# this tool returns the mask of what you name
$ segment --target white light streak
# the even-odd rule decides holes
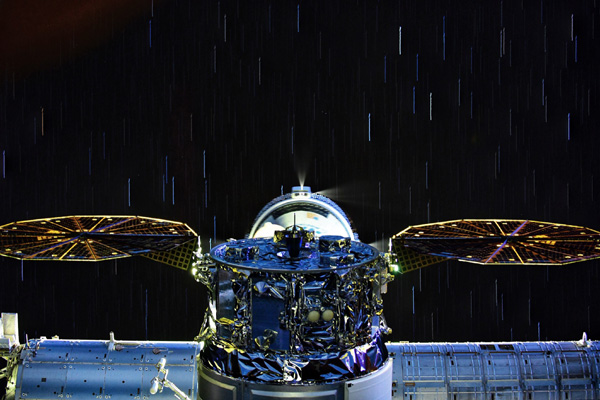
[[[430,91],[429,98],[429,120],[432,121],[432,94]]]
[[[403,27],[399,26],[399,38],[398,45],[399,55],[403,54],[402,53],[402,28]]]

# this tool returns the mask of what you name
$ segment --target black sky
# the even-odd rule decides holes
[[[596,1],[478,2],[454,1],[346,2],[138,1],[127,7],[108,0],[87,8],[75,1],[61,1],[57,7],[38,5],[34,14],[20,8],[14,0],[0,2],[0,222],[75,214],[135,214],[185,221],[202,236],[204,248],[231,237],[243,237],[261,206],[305,177],[305,183],[335,199],[352,218],[363,242],[382,242],[408,225],[460,218],[524,218],[600,228],[599,97],[600,6]],[[389,340],[431,341],[526,340],[541,340],[578,339],[585,330],[593,339],[600,335],[598,283],[600,279],[599,263],[589,262],[567,267],[492,267],[450,262],[397,278],[385,299],[387,319],[394,331]],[[20,313],[21,331],[30,337],[59,335],[65,338],[106,338],[112,329],[118,338],[191,340],[198,331],[204,311],[206,291],[186,273],[144,260],[131,259],[101,263],[27,263],[0,258],[0,311]]]

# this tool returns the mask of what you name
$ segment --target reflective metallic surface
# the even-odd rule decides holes
[[[276,231],[289,227],[295,224],[305,229],[313,231],[317,236],[328,235],[339,235],[358,240],[358,236],[353,230],[351,222],[342,209],[330,199],[317,193],[312,193],[310,187],[304,186],[302,187],[293,187],[292,192],[273,199],[259,212],[250,230],[249,237],[272,237]]]
[[[217,343],[210,343],[201,354],[202,365],[226,376],[257,382],[286,383],[293,384],[309,384],[342,381],[371,373],[382,367],[387,360],[388,354],[386,347],[381,337],[377,336],[373,342],[365,345],[359,346],[342,351],[298,354],[288,354],[269,352],[265,353],[259,351],[247,352],[222,346]]]
[[[596,399],[600,394],[598,382],[600,377],[600,344],[596,342],[582,341],[578,342],[515,342],[493,343],[388,343],[388,349],[394,362],[393,399],[489,399],[493,398],[516,399]]]
[[[169,370],[169,379],[173,382],[190,398],[197,398],[197,355],[202,345],[195,342],[146,342],[69,340],[47,339],[42,338],[30,341],[23,347],[15,360],[16,364],[12,370],[7,393],[8,399],[58,399],[65,398],[90,399],[109,398],[148,399],[150,395],[151,381],[157,374],[155,366],[162,358],[166,358],[166,365]],[[152,398],[173,399],[173,394],[168,390],[155,394]]]
[[[211,256],[216,266],[205,271],[202,282],[211,282],[210,305],[201,333],[201,338],[207,342],[201,357],[204,366],[227,376],[262,382],[298,383],[339,381],[364,375],[379,369],[387,359],[387,353],[381,335],[387,331],[383,315],[382,288],[391,278],[384,260],[373,247],[338,236],[325,236],[301,245],[298,257],[291,257],[282,235],[277,239],[248,239],[228,242],[212,249]]]
[[[255,400],[282,399],[340,400],[391,400],[392,372],[393,364],[389,360],[377,371],[361,377],[344,381],[336,381],[318,384],[288,385],[247,381],[228,377],[201,366],[199,372],[199,393],[202,400],[216,399],[223,400],[244,400],[251,399]]]
[[[341,269],[352,269],[375,261],[379,254],[378,250],[362,242],[352,242],[348,239],[338,236],[327,236],[317,242],[307,243],[300,249],[300,258],[291,258],[285,244],[276,242],[270,238],[236,240],[214,247],[211,252],[211,257],[215,262],[225,265],[246,270],[283,273],[290,272],[301,272],[305,274],[310,274]]]
[[[42,339],[31,340],[27,345],[13,348],[10,357],[7,399],[36,399],[87,398],[134,399],[175,398],[168,389],[151,395],[152,382],[156,374],[155,364],[164,358],[169,377],[187,397],[205,400],[228,400],[300,398],[337,400],[440,399],[596,399],[600,393],[600,343],[584,339],[577,342],[416,343],[386,343],[389,359],[372,372],[345,380],[334,379],[316,384],[309,381],[300,383],[232,378],[198,361],[201,344],[180,342],[125,342]],[[283,360],[272,355],[269,361],[244,356],[243,367],[256,371],[263,365],[267,374],[277,369],[277,363]],[[336,368],[341,371],[351,364],[367,360],[355,352],[348,354]]]

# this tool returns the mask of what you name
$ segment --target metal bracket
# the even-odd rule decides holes
[[[166,364],[166,358],[161,358],[159,362],[156,365],[158,372],[157,376],[152,379],[151,383],[150,394],[162,393],[165,386],[172,390],[176,398],[180,400],[192,400],[173,383],[167,379],[168,373],[168,369],[165,368]]]

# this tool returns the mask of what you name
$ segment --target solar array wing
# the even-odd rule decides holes
[[[42,260],[60,260],[97,261],[172,250],[178,246],[197,239],[196,233],[185,224],[166,220],[135,216],[67,216],[15,222],[0,226],[0,255],[21,259]]]
[[[526,220],[454,220],[410,227],[392,237],[392,254],[400,254],[407,251],[429,256],[442,257],[483,264],[531,264],[535,265],[558,264],[566,264],[600,257],[600,232],[589,228],[569,225]]]

